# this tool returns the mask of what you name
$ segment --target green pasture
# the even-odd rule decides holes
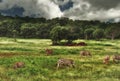
[[[0,40],[0,81],[120,81],[120,62],[118,63],[114,63],[112,60],[112,56],[115,54],[120,54],[120,40],[105,40],[105,39],[101,41],[89,40],[76,40],[73,42],[83,42],[87,43],[87,46],[54,46],[50,45],[52,44],[51,40],[47,39],[17,39],[17,42],[14,42],[14,39],[10,38],[1,37]],[[57,61],[59,58],[69,58],[74,60],[75,62],[75,68],[70,68],[68,67],[56,69],[56,65]],[[81,57],[79,53],[82,50],[87,50],[91,52],[92,56],[93,57]],[[23,68],[13,69],[13,67],[12,67],[15,62],[23,62],[25,63],[25,67]],[[103,64],[103,59],[106,55],[110,55],[111,57],[110,63],[107,65]],[[51,49],[53,50],[53,54],[50,56],[46,56],[45,48],[46,49]]]

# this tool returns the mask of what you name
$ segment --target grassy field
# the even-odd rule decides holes
[[[86,42],[88,46],[51,46],[51,40],[45,39],[17,39],[17,42],[14,42],[14,40],[10,38],[2,38],[4,37],[0,38],[0,81],[120,81],[120,63],[116,63],[118,64],[112,62],[112,59],[110,60],[110,64],[107,65],[103,64],[103,59],[106,55],[110,55],[111,57],[115,54],[120,53],[120,40],[113,40],[115,41],[107,40],[99,41],[87,40],[89,41],[81,40],[77,40],[74,42]],[[65,58],[70,58],[74,60],[75,62],[75,68],[71,68],[65,67],[67,68],[61,68],[57,70],[56,69],[56,64],[58,59],[62,57]],[[79,54],[79,52],[82,50],[87,50],[91,52],[92,53],[92,57],[85,57],[81,58]],[[20,61],[25,63],[25,67],[24,68],[14,69],[12,67],[15,62],[19,62]],[[47,48],[53,50],[53,54],[50,56],[46,56],[45,48],[46,50]]]

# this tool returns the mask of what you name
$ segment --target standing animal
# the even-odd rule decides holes
[[[88,51],[80,51],[80,55],[83,56],[92,56],[90,52]]]
[[[64,66],[72,67],[76,67],[74,65],[74,61],[72,59],[68,59],[62,58],[58,60],[57,63],[57,69]]]
[[[14,69],[21,68],[22,68],[26,65],[25,64],[24,62],[16,62],[13,66]]]
[[[117,62],[120,61],[120,55],[114,55],[112,59],[113,59],[113,62]]]
[[[105,58],[103,60],[104,65],[105,64],[109,64],[110,58],[110,56],[109,55],[105,56]]]

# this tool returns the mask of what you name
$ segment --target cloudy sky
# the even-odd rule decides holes
[[[116,22],[120,20],[120,0],[0,0],[0,13],[4,15],[9,15],[13,16],[17,15],[22,16],[39,17],[44,17],[48,19],[54,18],[57,17],[67,17],[72,19],[87,20],[99,20],[103,21],[111,19],[115,19]]]

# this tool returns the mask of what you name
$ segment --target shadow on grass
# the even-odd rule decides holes
[[[11,47],[8,48],[7,47],[3,48],[0,48],[0,50],[4,50],[11,51],[34,51],[31,49],[23,48],[13,47],[9,48]]]
[[[88,46],[97,46],[95,45],[102,46],[114,46],[112,44],[108,44],[96,43],[91,43],[93,44],[88,44]]]

